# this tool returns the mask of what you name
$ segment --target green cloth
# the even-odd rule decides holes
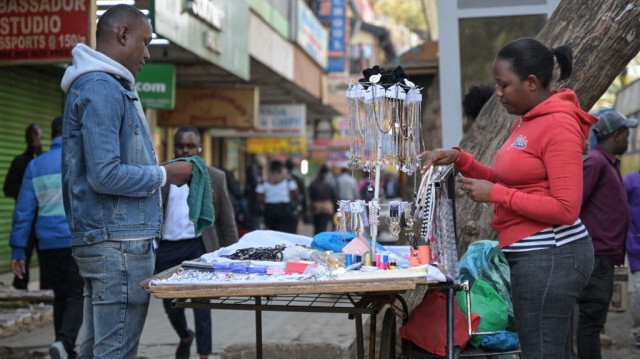
[[[187,199],[189,210],[189,219],[195,224],[195,237],[200,236],[203,230],[208,227],[213,225],[215,217],[212,195],[213,190],[210,184],[210,179],[205,161],[199,156],[185,157],[177,158],[169,162],[182,161],[188,161],[193,163],[192,177],[189,186],[189,193]]]

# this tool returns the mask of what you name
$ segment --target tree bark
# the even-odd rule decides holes
[[[627,1],[611,0],[593,0],[586,3],[580,0],[563,0],[559,5],[539,34],[536,38],[548,47],[556,47],[569,44],[573,51],[573,74],[567,79],[551,86],[572,88],[576,93],[584,110],[589,110],[640,49],[640,0]],[[464,150],[473,154],[475,159],[486,164],[492,164],[496,152],[506,139],[516,117],[507,113],[494,96],[483,108],[470,130],[463,136],[460,145]],[[479,239],[496,239],[496,234],[491,227],[490,222],[493,212],[493,205],[486,208],[457,193],[456,197],[458,245],[460,256],[464,253],[469,244]]]

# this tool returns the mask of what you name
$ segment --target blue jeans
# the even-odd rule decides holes
[[[521,359],[571,359],[571,313],[592,271],[594,260],[592,243],[590,239],[583,239],[560,246],[548,249],[516,253],[505,253],[511,271],[511,293],[514,310],[514,318],[522,352]]]
[[[139,341],[148,310],[149,296],[140,286],[140,282],[152,276],[154,267],[155,253],[150,239],[146,240],[122,241],[107,240],[93,245],[73,246],[73,254],[85,283],[84,292],[84,317],[81,346],[78,358],[135,359]]]

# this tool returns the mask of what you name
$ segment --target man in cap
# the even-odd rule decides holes
[[[638,120],[628,119],[613,110],[601,115],[599,121],[593,128],[597,143],[594,150],[583,161],[583,199],[580,216],[592,239],[595,257],[593,270],[586,286],[579,298],[579,322],[577,336],[579,359],[592,358],[601,358],[600,343],[600,333],[606,322],[608,308],[612,295],[614,266],[624,264],[626,235],[629,222],[629,208],[625,188],[620,173],[620,160],[616,157],[624,153],[628,146],[629,128],[637,128]]]

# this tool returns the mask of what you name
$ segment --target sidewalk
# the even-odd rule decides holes
[[[347,314],[268,312],[262,312],[262,325],[264,358],[320,358],[335,359],[346,358],[345,354],[355,337],[355,321],[349,320]],[[209,358],[218,359],[255,358],[255,312],[230,310],[212,310],[213,330],[213,355]],[[15,329],[15,334],[4,337],[0,334],[0,359],[49,358],[48,349],[54,339],[52,308],[48,307],[40,317],[46,319],[27,319],[30,325]],[[167,320],[161,300],[151,297],[149,310],[141,337],[137,358],[174,359],[178,338]],[[5,272],[0,274],[0,282],[10,285],[13,275]],[[29,290],[37,290],[39,286],[37,273],[29,285]],[[4,320],[0,314],[0,326],[15,327],[17,323]],[[194,328],[192,310],[187,309],[187,318],[190,328]],[[194,342],[191,358],[198,358]],[[32,268],[36,274],[39,268]]]

